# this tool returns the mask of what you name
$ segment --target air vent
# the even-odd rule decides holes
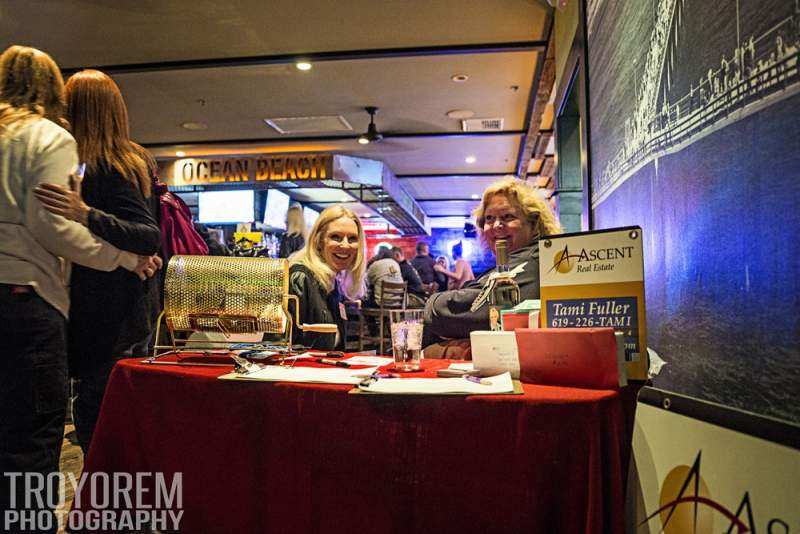
[[[343,116],[313,116],[311,117],[267,118],[263,121],[269,126],[281,134],[329,133],[330,132],[346,132],[353,131],[352,127]]]
[[[502,131],[503,129],[504,119],[500,118],[486,118],[482,119],[470,119],[461,121],[463,131],[473,132],[476,131]]]

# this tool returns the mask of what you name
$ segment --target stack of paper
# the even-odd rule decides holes
[[[397,379],[389,378],[376,380],[359,386],[360,391],[371,393],[390,394],[420,394],[424,395],[459,394],[489,394],[514,393],[514,388],[510,373],[506,372],[496,376],[480,378],[473,377],[449,378],[405,378]]]
[[[276,366],[267,366],[257,371],[245,374],[230,373],[219,377],[220,379],[231,380],[272,381],[318,383],[343,384],[357,384],[376,371],[377,367],[354,369],[341,368],[337,367],[323,368]]]

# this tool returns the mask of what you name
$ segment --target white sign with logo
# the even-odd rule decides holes
[[[641,381],[647,378],[646,332],[642,240],[640,227],[623,228],[568,234],[544,238],[539,242],[540,280],[542,305],[541,314],[543,328],[594,328],[611,327],[624,335],[628,378]]]
[[[636,410],[636,420],[633,436],[633,458],[627,493],[628,520],[627,531],[645,534],[671,533],[682,534],[744,533],[783,534],[797,532],[800,527],[800,508],[797,503],[800,492],[800,450],[735,431],[640,402]]]

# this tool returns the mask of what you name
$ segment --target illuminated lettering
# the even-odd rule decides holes
[[[196,179],[207,179],[209,175],[208,167],[209,168],[208,162],[203,161],[197,162],[196,171]],[[204,170],[204,174],[201,174],[201,168],[205,169]]]
[[[297,179],[297,165],[299,160],[294,158],[290,160],[287,159],[287,164],[285,170],[285,179],[289,179],[292,180]]]
[[[307,158],[299,158],[297,166],[297,179],[308,179],[311,174],[311,170],[310,165]]]
[[[250,181],[249,170],[250,159],[236,159],[236,174],[238,178],[238,181]]]
[[[176,183],[207,183],[260,181],[269,180],[279,181],[288,180],[328,179],[332,176],[328,169],[332,161],[331,156],[327,154],[318,156],[314,155],[298,156],[277,156],[257,158],[227,158],[200,160],[184,160],[179,167],[174,167],[173,174]]]
[[[188,182],[193,179],[194,169],[194,165],[190,162],[185,162],[182,168],[182,177],[184,182]],[[188,168],[188,174],[186,173]]]
[[[270,180],[284,180],[284,169],[285,159],[281,158],[279,159],[277,158],[272,160],[272,168],[270,174]]]
[[[230,160],[224,160],[222,168],[222,181],[234,181],[235,176],[234,175],[232,163]]]
[[[261,159],[256,160],[256,175],[255,179],[258,181],[269,180],[269,160]]]

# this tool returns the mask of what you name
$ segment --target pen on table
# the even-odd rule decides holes
[[[400,378],[402,375],[395,373],[380,373],[376,372],[371,374],[357,375],[353,376],[357,378],[376,379],[395,378]]]
[[[360,386],[365,387],[369,387],[373,383],[380,379],[393,378],[400,378],[400,374],[390,373],[381,373],[375,372],[370,375],[357,375],[357,377],[364,378],[359,384]]]
[[[349,368],[353,366],[347,362],[326,358],[314,358],[313,362],[314,361],[317,363],[335,366],[340,367]]]
[[[492,384],[491,380],[485,379],[486,378],[483,379],[477,376],[465,376],[464,378],[469,381],[483,385],[492,385]]]

